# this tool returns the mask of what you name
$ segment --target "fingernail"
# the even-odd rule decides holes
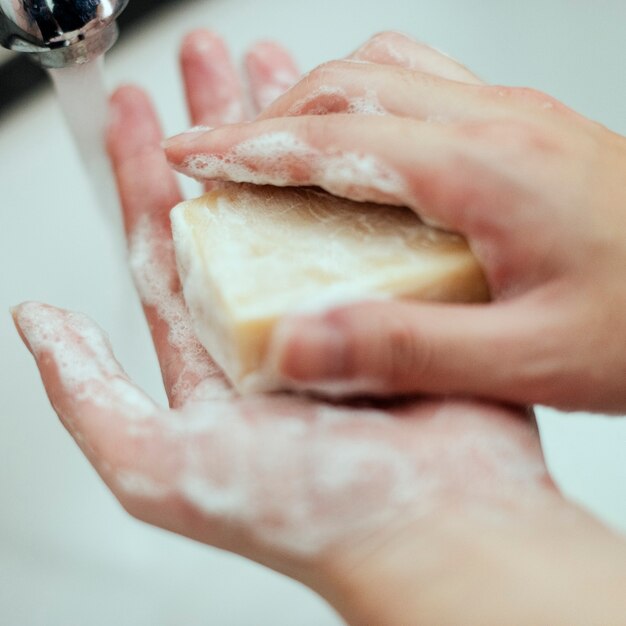
[[[163,140],[161,144],[163,149],[167,149],[173,146],[182,147],[192,143],[200,137],[214,129],[207,126],[196,126],[184,132]]]
[[[346,368],[347,344],[344,333],[334,324],[324,317],[307,317],[299,316],[282,320],[275,329],[270,353],[276,369],[282,376],[299,381],[323,381],[340,379],[344,375]]]

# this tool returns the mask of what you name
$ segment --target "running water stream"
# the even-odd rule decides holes
[[[60,106],[77,149],[98,207],[105,216],[108,222],[112,223],[117,230],[121,229],[121,219],[115,184],[105,148],[105,133],[108,117],[108,98],[104,80],[104,61],[102,57],[85,64],[49,70],[54,85]]]

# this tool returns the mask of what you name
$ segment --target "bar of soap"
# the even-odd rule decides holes
[[[472,302],[488,300],[488,291],[482,271],[462,237],[427,226],[408,208],[349,201],[309,188],[284,188],[229,183],[197,199],[181,203],[172,210],[171,219],[178,267],[186,301],[199,340],[239,391],[245,393],[285,388],[266,360],[272,328],[281,316],[363,299],[398,297],[453,302]]]

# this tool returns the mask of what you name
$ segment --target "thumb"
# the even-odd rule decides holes
[[[554,403],[555,383],[563,373],[561,361],[553,356],[562,353],[554,345],[560,335],[550,315],[517,300],[487,305],[415,304],[404,302],[371,302],[344,307],[318,316],[301,316],[283,319],[275,330],[270,359],[289,386],[338,395],[381,395],[420,393],[469,394],[521,403]]]

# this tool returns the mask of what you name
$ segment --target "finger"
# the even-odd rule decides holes
[[[246,421],[235,416],[234,422],[214,418],[211,411],[228,412],[232,407],[228,401],[205,405],[205,412],[185,416],[163,411],[145,394],[133,384],[114,357],[108,340],[101,330],[85,316],[38,303],[26,303],[14,308],[13,315],[18,331],[35,358],[48,396],[63,423],[92,464],[123,505],[134,515],[148,522],[233,550],[237,549],[241,540],[237,535],[238,518],[247,519],[248,510],[237,506],[236,489],[247,491],[248,485],[239,483],[243,464],[251,464],[248,456],[253,440]],[[249,445],[234,445],[242,435]],[[194,505],[197,498],[204,507]]]
[[[374,36],[347,58],[388,65],[397,65],[408,69],[435,75],[450,80],[474,84],[483,84],[482,80],[462,64],[445,54],[425,44],[416,41],[404,34],[391,31],[380,33]]]
[[[160,143],[162,136],[155,113],[146,95],[137,88],[127,87],[116,91],[111,100],[113,116],[108,133],[108,146],[122,204],[129,243],[130,265],[151,331],[163,375],[166,391],[173,406],[181,406],[209,378],[219,377],[217,369],[195,337],[184,301],[176,268],[169,218],[170,209],[182,200],[174,177],[164,157]]]
[[[38,303],[26,303],[14,308],[13,315],[18,331],[35,358],[49,399],[62,422],[91,463],[124,507],[135,516],[158,525],[175,528],[183,517],[176,488],[176,479],[184,468],[186,439],[181,436],[187,423],[173,423],[174,418],[161,410],[149,397],[133,384],[114,357],[108,340],[101,330],[85,316]]]
[[[328,115],[272,119],[200,133],[175,137],[164,144],[169,161],[180,172],[199,179],[212,179],[282,186],[319,186],[333,194],[359,201],[370,201],[411,207],[424,218],[466,235],[471,239],[485,239],[509,245],[517,198],[511,191],[513,179],[523,188],[523,177],[534,174],[525,161],[537,156],[533,163],[543,164],[535,153],[537,146],[534,135],[526,136],[526,127],[520,124],[498,123],[452,127],[387,116]]]
[[[369,115],[382,115],[389,114],[440,123],[461,121],[473,122],[511,116],[511,106],[503,105],[503,101],[495,98],[485,87],[460,83],[429,74],[412,71],[400,66],[388,66],[370,63],[355,63],[345,60],[330,62],[318,67],[264,112],[261,118],[300,115],[340,113],[357,113]]]
[[[147,219],[165,229],[169,226],[169,213],[172,207],[182,199],[175,177],[168,167],[161,148],[162,132],[155,112],[146,94],[137,87],[127,86],[117,90],[110,99],[110,121],[107,133],[107,147],[114,171],[123,211],[127,234],[134,232],[138,223]]]
[[[245,117],[244,99],[239,76],[224,42],[218,35],[203,29],[199,29],[190,33],[185,37],[181,46],[180,61],[190,119],[193,125],[199,127],[213,127],[244,121]],[[212,183],[206,183],[204,189],[209,190]]]
[[[291,55],[283,48],[272,41],[256,43],[245,56],[245,67],[254,106],[257,112],[262,111],[295,84],[301,75]]]
[[[214,33],[200,29],[187,34],[181,46],[180,60],[190,118],[193,125],[202,125],[211,127],[240,122],[245,119],[243,93],[238,74],[224,41]]]
[[[479,306],[395,303],[368,303],[346,307],[318,316],[287,318],[276,328],[272,349],[272,359],[281,374],[295,387],[351,395],[355,394],[382,395],[423,393],[471,395],[524,404],[562,402],[558,381],[563,374],[563,364],[554,357],[560,323],[552,316],[539,314],[536,304],[524,304],[519,301]]]
[[[30,302],[19,305],[12,312],[17,329],[35,359],[51,403],[66,427],[98,469],[103,470],[104,459],[113,470],[133,463],[129,450],[120,444],[120,438],[128,437],[132,429],[146,433],[154,430],[154,421],[160,410],[154,401],[132,383],[112,354],[108,339],[98,327],[84,315],[58,309],[44,304]]]

